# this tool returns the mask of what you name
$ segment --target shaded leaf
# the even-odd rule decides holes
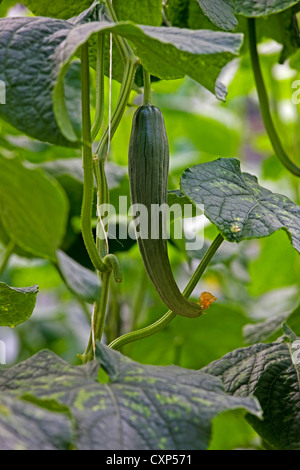
[[[299,0],[270,0],[266,1],[256,0],[234,0],[234,13],[248,17],[252,17],[269,16],[283,11],[299,3]]]
[[[205,214],[218,228],[224,237],[231,242],[240,242],[246,239],[265,237],[280,229],[285,229],[295,249],[300,253],[300,207],[295,204],[288,198],[282,195],[274,193],[260,186],[256,177],[247,173],[241,173],[239,160],[233,158],[221,159],[197,165],[185,171],[181,178],[181,190],[196,204],[203,204]]]
[[[221,29],[228,31],[233,31],[236,27],[238,23],[233,11],[233,6],[234,0],[197,0],[198,3],[203,12],[210,20],[210,21]]]
[[[37,294],[39,289],[37,285],[25,288],[15,288],[8,286],[5,282],[0,282],[0,326],[8,326],[13,327],[27,320],[31,316],[35,306]]]
[[[57,266],[60,273],[66,284],[72,292],[86,302],[92,303],[97,300],[99,300],[100,292],[100,281],[98,277],[95,273],[79,264],[63,252],[59,250],[57,253],[57,260],[58,258]]]
[[[208,446],[211,430],[211,421],[216,415],[225,410],[234,410],[247,411],[259,417],[260,411],[256,401],[252,399],[236,398],[228,396],[223,392],[221,382],[208,374],[174,367],[143,366],[100,344],[97,349],[97,358],[109,377],[109,383],[98,383],[98,367],[96,362],[81,366],[71,366],[48,351],[43,351],[25,362],[4,371],[0,377],[0,391],[6,391],[9,386],[10,393],[19,396],[29,395],[36,398],[36,402],[43,408],[43,402],[48,403],[54,398],[58,403],[69,407],[76,432],[75,447],[81,450],[128,449],[132,450],[147,449],[204,449]]]
[[[70,142],[63,137],[56,123],[53,110],[52,93],[55,76],[54,64],[51,57],[57,47],[72,27],[68,22],[46,18],[29,18],[20,17],[16,18],[6,18],[0,20],[0,79],[6,83],[6,104],[0,107],[0,113],[8,122],[33,138],[58,145],[69,146]]]
[[[284,450],[300,450],[300,398],[299,365],[300,361],[296,343],[279,343],[257,344],[248,348],[238,349],[228,354],[221,359],[214,362],[202,370],[222,379],[226,391],[234,396],[244,397],[249,396],[256,396],[261,404],[264,420],[259,420],[252,415],[247,418],[256,431],[272,448]]]
[[[19,398],[5,390],[5,393],[0,393],[0,450],[66,450],[70,448],[72,438],[72,434],[71,424],[66,412],[58,412],[54,413]]]
[[[27,168],[17,161],[0,157],[1,172],[0,177],[0,219],[10,239],[14,241],[17,246],[28,252],[37,256],[55,260],[56,256],[56,251],[63,237],[65,230],[68,208],[66,197],[60,186],[54,181],[49,178],[40,170]]]

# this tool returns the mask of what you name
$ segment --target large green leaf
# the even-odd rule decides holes
[[[248,420],[254,428],[269,445],[276,449],[287,450],[300,450],[300,412],[299,408],[300,398],[299,366],[300,360],[297,351],[298,342],[290,343],[279,343],[257,344],[250,347],[236,350],[211,364],[202,370],[222,379],[226,391],[234,396],[244,397],[249,396],[256,396],[261,404],[264,414],[264,420],[259,420],[253,416],[249,416]]]
[[[0,326],[8,326],[13,327],[27,320],[31,315],[34,309],[37,295],[39,289],[37,285],[26,288],[14,288],[9,286],[3,282],[0,282]]]
[[[57,183],[48,177],[40,170],[27,168],[16,160],[0,157],[0,220],[8,237],[15,242],[18,247],[34,255],[54,260],[56,259],[56,250],[59,246],[64,235],[67,218],[68,206],[65,194]]]
[[[6,83],[6,104],[0,107],[0,115],[21,131],[39,140],[66,146],[71,145],[61,133],[56,123],[53,111],[52,96],[53,83],[55,79],[54,63],[51,57],[56,49],[72,26],[67,21],[44,18],[6,18],[0,20],[0,79]]]
[[[74,429],[74,447],[80,450],[96,450],[187,449],[206,449],[210,440],[212,419],[224,410],[237,410],[261,416],[257,401],[250,398],[238,398],[229,396],[224,393],[219,379],[201,372],[183,369],[175,366],[167,367],[143,366],[100,344],[97,350],[97,359],[110,378],[108,383],[99,383],[98,378],[99,363],[95,362],[82,366],[71,366],[49,351],[43,351],[25,362],[3,371],[0,377],[0,391],[7,392],[17,397],[24,397],[42,408],[49,408],[49,403],[58,407],[67,406],[70,410],[71,418]]]
[[[0,450],[66,450],[71,448],[72,434],[72,430],[67,408],[62,407],[53,412],[30,403],[27,401],[14,396],[7,391],[0,393]]]
[[[17,128],[37,139],[60,145],[70,145],[70,140],[75,144],[79,138],[72,124],[72,120],[69,115],[72,110],[65,105],[64,81],[68,78],[66,74],[72,59],[78,52],[81,46],[96,33],[111,33],[123,36],[130,40],[137,55],[151,74],[163,79],[173,79],[189,75],[217,95],[221,99],[225,99],[226,89],[218,80],[221,69],[231,60],[238,55],[242,40],[242,35],[208,31],[193,31],[180,29],[137,25],[127,22],[115,24],[107,21],[96,21],[92,15],[93,10],[89,8],[87,17],[83,14],[72,22],[56,19],[40,17],[30,18],[9,18],[0,20],[0,77],[7,85],[6,105],[0,107],[1,115]],[[100,4],[96,19],[106,19],[104,7]],[[95,60],[92,54],[91,63]],[[94,55],[94,47],[90,51]],[[71,96],[75,96],[73,88]],[[209,67],[210,74],[206,73]]]
[[[181,178],[181,190],[196,204],[204,204],[204,214],[215,224],[226,239],[231,242],[240,242],[246,239],[265,237],[270,235],[281,228],[286,231],[295,249],[300,253],[300,207],[295,204],[288,198],[280,194],[273,193],[259,185],[256,177],[247,173],[242,173],[240,169],[240,161],[234,158],[221,158],[215,161],[197,165],[185,171]]]

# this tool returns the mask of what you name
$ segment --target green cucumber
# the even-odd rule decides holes
[[[167,191],[169,164],[169,148],[163,116],[160,110],[156,107],[146,104],[137,109],[133,119],[129,150],[129,175],[131,199],[132,204],[141,204],[147,208],[148,231],[151,235],[151,207],[154,203],[159,206],[167,203]],[[160,220],[158,239],[137,237],[139,248],[146,271],[159,296],[169,309],[176,314],[193,318],[198,317],[203,311],[199,305],[186,299],[179,290],[173,275],[169,260],[166,239],[162,237],[164,229]]]

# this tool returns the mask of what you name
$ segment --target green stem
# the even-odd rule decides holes
[[[169,310],[164,316],[154,323],[142,329],[128,333],[116,339],[110,343],[109,347],[113,349],[119,349],[128,344],[132,342],[137,341],[150,336],[160,331],[168,325],[176,316],[173,312]],[[206,268],[216,252],[224,240],[223,236],[220,233],[215,239],[205,254],[196,270],[183,292],[183,294],[187,299],[191,295],[203,274]]]
[[[265,127],[275,152],[281,162],[290,172],[296,176],[300,177],[300,168],[295,165],[290,159],[284,150],[278,134],[276,130],[271,116],[269,100],[264,81],[262,73],[257,48],[256,29],[255,18],[249,18],[248,23],[249,43],[251,60],[260,106],[262,116]]]
[[[110,135],[109,132],[109,126],[107,127],[97,148],[96,152],[100,158],[106,158],[107,153],[109,136],[112,139],[116,131],[126,109],[129,98],[134,80],[137,64],[137,60],[130,60],[126,63],[120,93],[116,107],[112,118],[110,130]]]
[[[143,66],[144,89],[144,97],[143,104],[146,105],[150,105],[151,103],[152,98],[151,83],[151,78],[149,73]]]
[[[103,272],[107,271],[107,267],[99,255],[93,235],[91,222],[92,218],[92,211],[94,195],[94,186],[93,161],[91,139],[90,99],[89,69],[88,44],[87,43],[82,46],[81,60],[82,64],[82,138],[83,142],[82,147],[82,154],[84,174],[83,197],[81,216],[81,226],[83,239],[90,258],[94,267],[99,271]]]
[[[97,135],[100,130],[102,124],[104,111],[104,70],[105,48],[105,35],[101,34],[98,34],[97,49],[96,77],[96,108],[94,124],[93,124],[91,132],[91,141],[93,142]]]
[[[88,344],[86,350],[83,355],[77,355],[82,361],[82,363],[86,363],[94,359],[94,346],[97,341],[101,341],[103,333],[104,328],[107,305],[109,290],[109,284],[111,275],[111,271],[105,272],[107,273],[102,273],[101,277],[102,281],[101,292],[100,296],[99,301],[94,303],[94,309],[92,317],[92,327]]]
[[[7,246],[3,257],[0,264],[0,276],[2,275],[6,267],[10,257],[12,254],[15,247],[15,242],[11,240]]]
[[[120,36],[114,35],[114,38],[120,54],[123,62],[125,66],[127,61],[130,57],[134,57],[134,54],[126,39]],[[118,20],[112,4],[110,0],[106,0],[106,3],[107,9],[112,19],[115,23],[118,23]]]

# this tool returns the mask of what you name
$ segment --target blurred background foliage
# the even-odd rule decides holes
[[[188,368],[199,369],[230,351],[248,344],[244,336],[244,326],[293,312],[299,304],[300,259],[281,230],[269,238],[247,241],[235,246],[225,241],[193,294],[196,299],[202,291],[211,291],[218,299],[205,316],[196,321],[178,317],[163,331],[152,337],[125,347],[123,352],[139,362],[162,365],[175,364]],[[221,157],[236,157],[240,159],[242,170],[255,174],[262,186],[288,196],[296,203],[300,204],[300,187],[297,179],[284,169],[274,154],[262,122],[246,44],[243,55],[228,65],[223,71],[221,79],[228,87],[227,101],[222,103],[190,78],[168,82],[153,82],[153,102],[163,110],[170,146],[170,166],[169,189],[178,189],[180,175],[187,167]],[[2,275],[2,281],[18,288],[38,284],[40,288],[36,308],[30,320],[13,329],[0,327],[0,338],[7,344],[7,362],[11,364],[22,360],[44,348],[48,348],[73,364],[79,364],[75,354],[84,350],[89,336],[91,305],[84,305],[67,289],[54,265],[44,260],[13,255]],[[91,268],[80,234],[79,224],[82,190],[80,151],[46,144],[27,138],[1,119],[0,124],[0,151],[3,156],[14,157],[33,165],[38,165],[59,181],[70,201],[68,229],[61,249],[86,267]],[[109,305],[106,338],[108,342],[123,333],[146,325],[158,319],[166,311],[145,274],[135,241],[111,239],[110,250],[117,253],[122,265],[124,281],[120,286],[112,284]],[[273,40],[265,39],[259,45],[260,58],[276,124],[287,152],[300,162],[300,105],[292,104],[293,82],[300,79],[300,73],[287,61],[279,65],[282,46]],[[119,196],[129,196],[127,172],[127,153],[133,114],[142,97],[133,91],[128,108],[111,145],[108,172],[112,203],[116,202]],[[217,418],[211,448],[229,448],[259,446],[259,440],[248,424],[227,413]],[[198,252],[186,252],[184,244],[169,242],[169,253],[175,276],[181,288],[185,286],[202,255]],[[0,16],[30,14],[12,0],[4,0],[0,8]],[[209,243],[216,236],[216,229],[206,220],[204,224],[205,244]],[[112,82],[112,105],[116,104],[120,84]],[[108,123],[108,105],[106,105],[104,123]],[[0,260],[5,248],[0,245]],[[108,98],[108,79],[105,92]],[[223,431],[231,429],[230,435]]]

